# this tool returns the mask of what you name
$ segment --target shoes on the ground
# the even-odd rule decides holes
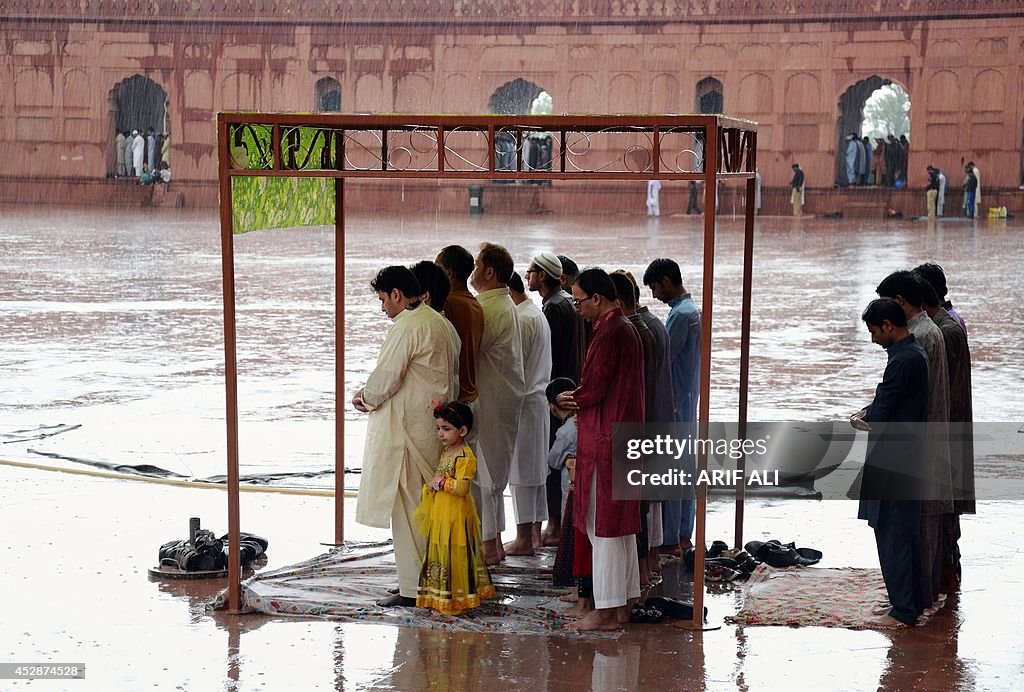
[[[656,624],[662,622],[664,616],[662,612],[656,608],[648,606],[644,604],[636,603],[632,608],[630,614],[630,623],[641,624]]]
[[[705,577],[708,581],[721,582],[733,582],[745,576],[738,571],[721,564],[716,564],[712,563],[705,566]]]
[[[692,619],[693,615],[693,604],[674,598],[663,596],[650,596],[645,601],[645,605],[649,608],[654,608],[660,611],[667,617],[671,619]],[[704,615],[706,618],[708,612],[706,607],[704,607]]]
[[[818,551],[811,549],[794,549],[793,544],[785,545],[776,540],[771,540],[766,542],[756,541],[748,542],[745,547],[746,551],[760,561],[777,568],[796,566],[807,566],[815,564],[820,561],[822,554]],[[800,551],[805,551],[802,555]]]
[[[719,556],[729,549],[728,544],[720,540],[714,540],[712,543],[710,548],[706,551],[706,557],[714,558]]]

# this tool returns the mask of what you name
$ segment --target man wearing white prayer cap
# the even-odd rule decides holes
[[[556,254],[544,250],[533,257],[526,272],[526,277],[529,289],[538,292],[542,299],[542,310],[547,320],[551,335],[551,378],[565,377],[578,381],[585,353],[585,329],[582,317],[574,308],[571,297],[562,287],[560,282],[563,271],[562,263]],[[547,478],[548,523],[542,537],[543,545],[558,545],[561,528],[561,513],[563,502],[560,471],[553,471]],[[562,421],[551,415],[549,448]]]

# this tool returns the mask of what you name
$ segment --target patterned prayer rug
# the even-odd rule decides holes
[[[736,615],[725,617],[726,621],[734,624],[755,625],[819,626],[858,629],[884,629],[873,621],[879,616],[872,611],[888,604],[888,595],[879,569],[796,567],[776,569],[762,563],[753,573],[743,589],[744,605]],[[917,624],[922,624],[928,618],[922,617]]]
[[[374,601],[387,596],[386,590],[398,583],[390,542],[350,544],[289,567],[261,572],[242,583],[242,609],[274,615],[301,616],[417,627],[443,631],[509,634],[532,634],[594,639],[617,639],[622,632],[576,632],[565,627],[573,621],[560,617],[559,612],[569,606],[557,597],[566,591],[551,586],[551,566],[555,552],[543,549],[533,558],[509,558],[502,566],[491,569],[492,580],[498,592],[498,600],[485,602],[462,616],[448,616],[425,608],[381,608]],[[226,592],[220,594],[208,607],[218,609],[226,608]]]

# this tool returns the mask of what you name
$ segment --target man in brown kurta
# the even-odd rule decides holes
[[[558,396],[559,405],[577,410],[578,441],[577,446],[576,486],[580,490],[575,496],[573,520],[576,526],[585,526],[593,548],[593,577],[595,610],[576,623],[576,628],[582,630],[611,630],[628,620],[628,602],[640,595],[635,535],[640,531],[640,499],[616,499],[613,493],[613,474],[628,472],[625,468],[616,469],[613,457],[613,428],[616,423],[642,423],[645,414],[643,370],[636,365],[643,362],[643,350],[638,334],[616,305],[616,289],[607,273],[600,269],[588,269],[581,273],[572,287],[573,301],[583,317],[593,324],[592,338],[583,367],[580,386],[574,391]]]
[[[443,248],[435,260],[448,277],[451,289],[443,305],[444,314],[456,329],[461,341],[461,348],[459,356],[459,400],[471,404],[478,398],[476,380],[477,366],[476,361],[484,326],[484,316],[483,311],[477,300],[469,290],[467,283],[474,267],[474,258],[464,247],[454,245]]]

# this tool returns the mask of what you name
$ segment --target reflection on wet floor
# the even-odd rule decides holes
[[[222,584],[162,583],[147,577],[160,543],[182,536],[191,515],[216,532],[227,524],[224,494],[0,467],[0,524],[8,529],[0,587],[5,599],[0,661],[86,661],[87,681],[74,689],[490,689],[570,690],[655,689],[1012,689],[1023,678],[1023,502],[985,502],[963,523],[964,591],[924,628],[898,632],[735,626],[696,635],[665,626],[636,626],[612,643],[523,636],[453,635],[398,627],[206,613],[205,601]],[[219,243],[214,216],[163,212],[131,216],[106,211],[6,209],[0,221],[0,350],[4,374],[0,433],[46,425],[83,426],[49,438],[2,445],[0,457],[39,461],[30,448],[120,463],[147,463],[194,477],[223,473],[224,448]],[[750,416],[760,420],[841,420],[868,400],[884,364],[884,353],[872,345],[858,317],[879,279],[891,270],[932,259],[947,268],[952,300],[968,320],[973,358],[976,420],[1019,421],[1024,364],[1019,357],[1024,244],[1014,223],[843,222],[760,218],[756,242]],[[320,470],[333,464],[333,232],[318,229],[253,233],[237,239],[243,472]],[[485,217],[349,218],[346,245],[346,387],[354,390],[366,377],[387,324],[366,284],[380,266],[432,257],[445,244],[503,240],[520,263],[542,248],[566,252],[579,262],[640,271],[657,255],[679,259],[687,287],[701,300],[699,221],[669,216],[651,224],[633,216],[573,219]],[[744,540],[778,538],[823,550],[823,566],[877,566],[872,537],[849,502],[750,498]],[[270,569],[317,555],[333,535],[333,506],[327,498],[248,495],[242,497],[242,529],[269,537]],[[712,410],[718,420],[730,420],[736,401],[741,253],[739,220],[724,219],[718,241]],[[732,540],[733,513],[727,498],[711,500],[707,537]],[[739,586],[715,586],[705,602],[716,620],[740,606]],[[358,466],[364,428],[359,416],[346,412],[347,465]],[[664,592],[687,597],[693,587],[688,574],[668,566]],[[352,524],[350,506],[347,525],[353,538],[378,539],[382,534]]]
[[[964,520],[964,591],[924,627],[892,632],[724,625],[720,630],[695,635],[666,625],[634,625],[615,641],[437,632],[392,626],[206,612],[206,602],[225,582],[157,581],[147,575],[161,543],[184,535],[189,516],[198,516],[214,531],[225,524],[226,501],[223,493],[78,477],[0,466],[0,525],[18,528],[5,548],[0,592],[6,595],[0,642],[0,660],[85,661],[88,668],[83,689],[255,690],[259,689],[418,690],[426,689],[593,690],[773,690],[781,688],[971,690],[1013,689],[1024,670],[1024,638],[1019,627],[1024,608],[1018,596],[1024,586],[1024,503],[981,503],[978,516]],[[873,538],[851,502],[763,499],[748,501],[746,539],[779,538],[822,549],[824,567],[875,566]],[[242,528],[270,538],[268,570],[291,564],[325,551],[320,542],[329,539],[333,508],[328,498],[243,495]],[[709,618],[718,624],[741,606],[740,584],[709,585]],[[733,508],[727,497],[711,500],[707,536],[731,540]],[[676,562],[665,565],[664,594],[687,598],[692,592],[692,579]],[[359,529],[369,539],[382,534]]]

